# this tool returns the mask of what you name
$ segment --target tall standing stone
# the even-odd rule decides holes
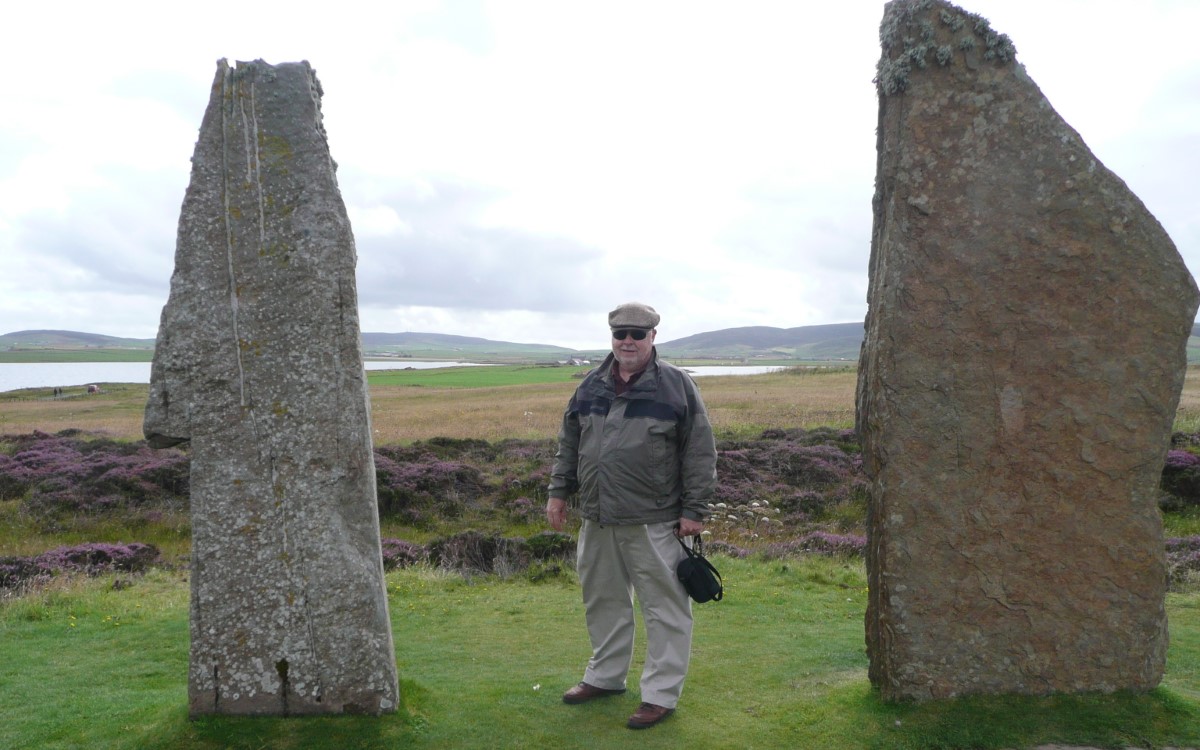
[[[980,17],[938,0],[893,0],[886,7],[880,33],[878,156],[867,323],[859,378],[858,417],[870,479],[867,639],[871,678],[886,699],[925,699],[975,693],[1043,693],[1153,688],[1162,677],[1167,643],[1164,548],[1156,492],[1186,366],[1185,345],[1197,306],[1197,289],[1167,233],[1123,182],[1101,164],[1015,61],[1013,44]]]
[[[231,66],[221,60],[194,154],[191,180],[181,212],[170,295],[160,323],[143,432],[157,448],[190,440],[192,544],[189,704],[191,714],[251,714],[382,713],[398,707],[397,677],[382,565],[367,390],[362,363],[355,280],[356,248],[322,125],[320,84],[307,62],[272,66],[260,61]]]

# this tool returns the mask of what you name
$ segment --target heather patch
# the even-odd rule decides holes
[[[485,570],[523,565],[521,545],[486,541],[516,527],[536,531],[544,522],[544,504],[556,444],[553,439],[488,441],[476,439],[438,438],[402,446],[376,447],[375,455],[380,516],[429,532],[450,534],[465,528],[484,529],[478,540],[443,547],[439,553],[449,563]],[[721,440],[718,445],[718,482],[708,525],[710,544],[729,543],[730,550],[771,548],[771,554],[787,555],[794,550],[822,553],[828,548],[844,551],[844,545],[821,544],[812,532],[850,532],[862,530],[869,486],[862,470],[860,449],[853,429],[768,429],[755,439]],[[162,519],[179,519],[188,502],[188,451],[150,449],[141,441],[121,442],[71,429],[52,434],[39,432],[0,436],[0,500],[11,501],[11,512],[30,528],[53,534],[68,530],[98,538],[118,538],[113,530],[145,527]],[[1164,462],[1161,503],[1165,509],[1200,507],[1200,434],[1177,433]],[[385,549],[389,564],[399,567],[429,560],[430,550]],[[1178,574],[1200,575],[1200,563],[1177,552],[1171,562]],[[178,533],[186,537],[186,521]]]
[[[1166,557],[1169,581],[1172,588],[1178,588],[1189,583],[1195,583],[1200,577],[1200,536],[1179,537],[1165,539]]]
[[[383,563],[384,570],[391,570],[408,567],[426,562],[428,558],[428,552],[423,546],[404,540],[392,538],[385,538],[381,540]]]
[[[706,541],[704,545],[704,551],[706,556],[711,555],[723,555],[727,557],[738,559],[747,557],[751,554],[749,550],[727,542],[726,541]]]
[[[563,563],[573,558],[575,550],[575,540],[571,535],[552,531],[538,533],[527,538],[509,537],[472,530],[468,530],[421,545],[403,539],[387,538],[382,540],[383,559],[385,571],[425,564],[466,575],[479,574],[494,574],[505,576],[526,572],[539,563]]]
[[[53,531],[88,527],[87,519],[108,518],[136,526],[146,514],[186,510],[188,486],[188,452],[151,450],[142,442],[120,442],[67,430],[54,435],[38,432],[0,438],[0,498],[20,499],[20,509],[42,529]],[[450,530],[449,526],[501,528],[542,524],[547,487],[556,445],[553,440],[505,440],[494,443],[476,439],[439,438],[407,445],[378,447],[374,452],[380,516],[428,530]],[[774,535],[829,521],[831,509],[842,503],[862,503],[864,483],[856,444],[852,430],[769,430],[758,440],[722,441],[718,453],[719,482],[714,499],[714,530],[753,537],[772,527]]]
[[[1172,449],[1168,451],[1164,464],[1160,486],[1164,493],[1160,497],[1160,506],[1163,510],[1176,511],[1192,506],[1200,506],[1200,456],[1196,452],[1200,450],[1200,435],[1177,433],[1172,437]]]
[[[427,549],[429,564],[466,575],[477,574],[494,574],[504,577],[522,573],[532,569],[542,578],[547,568],[534,563],[550,563],[554,571],[562,571],[562,565],[574,555],[574,540],[568,535],[557,532],[544,532],[527,539],[519,537],[512,538],[470,530],[431,542]]]
[[[863,515],[868,486],[863,474],[858,442],[853,430],[807,429],[766,429],[758,440],[722,441],[718,446],[718,484],[712,504],[711,523],[715,534],[751,539],[771,538],[790,535],[805,527],[848,519],[852,522]],[[862,509],[847,513],[839,511],[846,506]]]
[[[22,498],[22,511],[45,522],[67,515],[103,513],[118,508],[155,507],[176,509],[186,507],[188,488],[188,457],[180,450],[152,450],[143,442],[126,443],[81,434],[75,430],[67,430],[54,435],[39,432],[3,438],[6,451],[0,455],[0,499]]]
[[[544,504],[538,504],[526,497],[519,497],[501,502],[501,508],[506,511],[512,522],[523,524],[536,523],[542,519],[544,511]]]
[[[562,532],[546,531],[534,535],[524,540],[534,560],[544,561],[572,558],[575,553],[575,539],[571,536]]]
[[[61,546],[33,557],[0,557],[0,588],[13,588],[63,573],[74,572],[92,575],[113,571],[142,572],[159,560],[159,550],[152,545],[140,543],[87,543],[70,546]]]
[[[449,518],[462,524],[481,524],[499,527],[541,523],[555,444],[549,440],[534,441],[506,440],[494,443],[478,440],[448,438],[418,442],[408,446],[377,447],[375,457],[381,516],[390,517],[419,528],[436,528]]]
[[[850,534],[843,535],[819,531],[814,531],[792,540],[770,544],[763,548],[762,555],[769,559],[780,559],[808,555],[839,556],[860,557],[865,553],[866,541],[865,536]]]
[[[393,514],[414,525],[423,525],[435,519],[459,517],[468,503],[478,500],[486,488],[483,474],[473,466],[454,460],[448,460],[415,446],[406,448],[381,448],[376,450],[375,461],[380,515]]]

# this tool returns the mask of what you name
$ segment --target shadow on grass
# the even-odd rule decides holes
[[[173,710],[161,725],[128,746],[145,750],[318,750],[343,750],[410,747],[417,746],[426,720],[414,707],[420,704],[423,690],[410,682],[401,682],[402,704],[396,712],[380,716],[298,716],[294,717],[210,716],[189,720],[186,709]]]
[[[1200,709],[1171,691],[1161,687],[1147,693],[1082,694],[1041,696],[978,696],[922,702],[885,703],[871,687],[855,686],[846,688],[847,707],[861,712],[864,726],[871,727],[871,737],[862,746],[894,749],[1027,748],[1049,743],[1107,748],[1142,747],[1192,747],[1200,743]]]

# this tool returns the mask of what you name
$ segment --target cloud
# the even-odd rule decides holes
[[[173,265],[173,239],[179,208],[176,190],[163,190],[165,184],[177,189],[173,174],[128,171],[112,176],[94,187],[77,190],[65,207],[58,210],[42,208],[22,215],[16,223],[14,235],[27,276],[25,283],[36,281],[37,288],[56,288],[61,291],[80,293],[91,291],[126,292],[142,295],[161,295],[165,302],[165,291]]]
[[[356,234],[359,257],[359,305],[383,308],[412,306],[453,308],[465,311],[502,310],[557,312],[579,310],[579,286],[595,283],[603,253],[571,240],[513,228],[482,226],[478,220],[495,193],[478,187],[442,181],[426,181],[379,196],[377,204],[355,208],[355,213],[395,217],[392,231]]]
[[[707,0],[586,4],[544,0],[416,0],[388,5],[340,3],[311,14],[304,6],[268,0],[239,6],[235,20],[200,3],[121,0],[116,6],[67,0],[54,4],[21,3],[8,10],[6,29],[54,29],[54,34],[10,33],[0,59],[9,72],[0,142],[0,330],[82,327],[109,335],[153,336],[173,265],[175,228],[217,60],[311,61],[324,87],[323,112],[340,185],[356,236],[361,317],[364,330],[418,330],[606,348],[605,313],[619,302],[641,298],[663,312],[660,340],[742,325],[792,326],[861,320],[865,306],[875,162],[875,73],[882,2],[732,4]],[[1200,226],[1193,187],[1200,162],[1200,51],[1189,36],[1200,23],[1200,3],[1148,0],[1133,10],[1123,0],[978,0],[970,7],[1014,39],[1020,60],[1054,106],[1162,221],[1191,268],[1200,270]]]

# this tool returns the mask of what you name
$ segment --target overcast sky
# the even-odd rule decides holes
[[[361,330],[437,332],[583,348],[607,348],[606,311],[633,298],[654,304],[662,314],[659,341],[741,325],[795,326],[860,321],[865,316],[877,115],[874,75],[883,2],[876,0],[679,1],[472,0],[373,2],[92,2],[8,4],[0,53],[5,75],[0,106],[0,331],[64,329],[140,338],[154,337],[172,273],[176,224],[217,60],[310,61],[321,81],[326,130],[356,237]],[[1138,194],[1171,235],[1194,275],[1200,266],[1200,1],[1186,0],[978,0],[959,4],[1010,36],[1028,73],[1099,158]]]

